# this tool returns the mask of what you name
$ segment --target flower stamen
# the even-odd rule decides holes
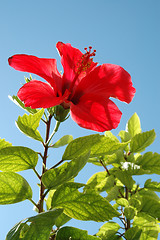
[[[90,57],[95,56],[95,54],[96,50],[95,49],[92,53],[91,51],[92,47],[90,45],[89,47],[89,52],[87,48],[85,48],[83,49],[87,52],[86,53],[82,55],[81,59],[78,61],[77,66],[77,72],[75,72],[79,74],[78,75],[83,72],[86,72],[89,67],[90,67],[93,60],[94,59]]]
[[[69,91],[72,92],[72,89],[80,74],[84,74],[82,73],[86,74],[87,70],[90,68],[93,61],[93,58],[90,57],[95,56],[96,50],[93,50],[93,52],[91,52],[92,48],[93,47],[89,46],[89,51],[88,48],[84,48],[84,50],[87,52],[83,54],[77,63],[77,68],[75,72],[76,73],[73,82],[72,80],[72,84],[70,86]]]

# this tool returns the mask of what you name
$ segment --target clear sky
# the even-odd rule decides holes
[[[59,56],[55,47],[57,41],[68,42],[83,51],[84,47],[92,46],[97,52],[94,60],[100,63],[111,63],[120,65],[128,71],[132,77],[133,84],[137,91],[132,103],[128,105],[124,103],[116,102],[123,114],[120,125],[113,133],[117,135],[120,130],[125,129],[126,122],[132,115],[135,111],[140,116],[143,131],[155,129],[157,136],[155,142],[148,150],[160,153],[159,143],[160,139],[159,122],[160,124],[160,97],[159,93],[160,87],[160,78],[159,74],[160,64],[160,31],[159,27],[160,19],[160,0],[136,0],[132,1],[128,0],[83,0],[79,1],[69,0],[54,1],[56,0],[30,0],[26,1],[18,0],[10,1],[6,1],[1,1],[0,8],[0,79],[1,83],[0,94],[0,105],[1,109],[0,126],[0,137],[5,139],[15,145],[21,145],[33,147],[34,141],[25,136],[16,128],[15,123],[19,115],[23,115],[25,113],[15,105],[8,99],[8,95],[16,94],[21,85],[24,81],[24,76],[29,76],[29,74],[16,71],[8,66],[7,58],[14,54],[21,53],[30,54],[46,58],[56,58],[58,62],[58,70],[62,69]],[[11,227],[19,221],[34,214],[31,203],[27,201],[13,205],[0,206],[0,240],[5,239],[6,234]],[[65,134],[72,134],[74,138],[95,133],[79,127],[69,118],[63,125],[59,134],[56,138],[58,139]],[[69,225],[88,230],[90,234],[94,234],[102,224],[83,222],[72,220]],[[100,171],[103,169],[88,165],[81,173],[78,177],[78,181],[84,182],[96,171]],[[35,184],[36,180],[31,171],[27,171],[23,174],[35,191],[34,200],[38,200],[38,188]],[[64,149],[59,153],[50,160],[56,162],[58,157],[62,154]],[[42,147],[37,144],[33,148],[42,150]],[[157,181],[160,179],[154,176]]]

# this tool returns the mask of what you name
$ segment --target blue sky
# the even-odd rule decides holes
[[[123,114],[119,127],[113,131],[114,135],[124,128],[127,121],[135,111],[141,119],[142,127],[144,131],[155,129],[157,136],[156,140],[148,150],[160,153],[159,145],[160,139],[159,123],[160,119],[159,99],[160,79],[159,75],[160,63],[159,59],[160,53],[160,36],[159,27],[160,17],[159,13],[160,9],[160,4],[159,0],[136,0],[132,1],[122,0],[83,0],[79,1],[67,0],[56,1],[54,0],[40,1],[36,0],[32,1],[13,0],[15,1],[2,1],[0,9],[0,26],[1,32],[0,43],[0,78],[1,82],[0,95],[1,113],[0,124],[0,136],[15,145],[23,145],[29,147],[33,147],[34,141],[28,138],[18,131],[15,125],[15,121],[19,116],[25,113],[15,105],[8,99],[8,95],[16,94],[21,85],[24,81],[24,76],[29,76],[29,74],[16,71],[8,66],[7,60],[11,55],[19,53],[24,53],[46,58],[56,58],[58,62],[58,70],[62,69],[59,56],[55,47],[57,41],[68,42],[83,51],[84,47],[92,46],[97,51],[94,60],[100,63],[111,63],[120,65],[128,71],[132,77],[133,84],[137,91],[132,103],[128,105],[117,101],[116,102]],[[1,217],[0,218],[0,239],[4,239],[7,232],[14,224],[22,219],[33,215],[31,202],[25,201],[14,205],[0,206]],[[55,139],[55,140],[66,134],[72,134],[74,138],[94,133],[94,132],[78,127],[70,118],[64,123]],[[68,224],[88,230],[91,235],[96,232],[101,224],[72,221]],[[103,170],[89,165],[82,172],[77,180],[84,182],[96,171]],[[35,183],[36,179],[30,171],[23,173],[35,191],[34,198],[36,202],[37,198],[38,190]],[[60,153],[56,153],[56,159],[62,154],[64,149],[63,148]],[[35,143],[35,150],[43,148]],[[158,177],[154,176],[157,181]]]

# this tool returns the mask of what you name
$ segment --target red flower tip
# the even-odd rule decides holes
[[[12,57],[9,57],[8,60],[9,65],[11,65]]]
[[[56,47],[58,50],[60,55],[62,56],[63,52],[63,49],[64,43],[59,41],[58,43],[57,41]]]

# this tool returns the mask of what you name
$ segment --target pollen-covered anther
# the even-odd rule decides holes
[[[90,68],[93,61],[93,58],[90,57],[95,56],[95,54],[96,50],[93,50],[93,52],[91,52],[92,48],[93,47],[89,46],[89,50],[86,48],[83,49],[87,52],[83,54],[82,54],[80,58],[77,62],[75,70],[75,74],[76,73],[73,81],[72,82],[71,86],[70,84],[70,89],[72,89],[73,84],[76,82],[80,74],[81,74],[81,77],[83,73],[85,75]]]
[[[93,58],[90,57],[95,56],[95,54],[96,50],[93,50],[93,52],[91,52],[92,48],[93,47],[89,46],[89,50],[86,48],[83,49],[87,52],[86,53],[82,55],[81,59],[78,63],[78,69],[77,73],[81,74],[80,73],[85,71],[90,67],[92,62],[93,62]]]

